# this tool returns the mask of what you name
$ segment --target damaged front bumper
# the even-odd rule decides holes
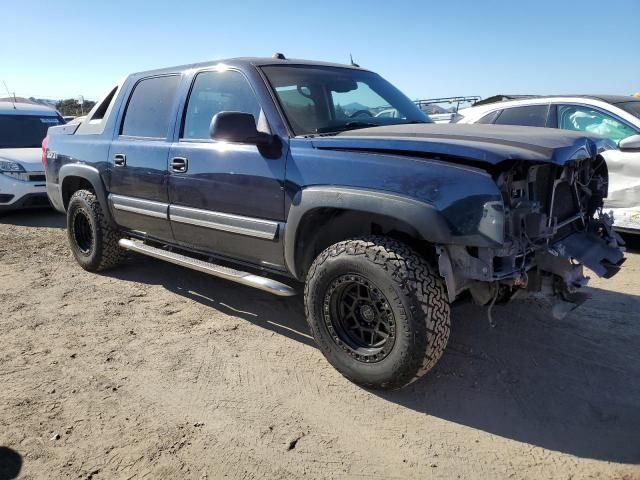
[[[624,262],[624,241],[612,228],[612,222],[607,215],[602,214],[598,219],[592,219],[586,230],[572,233],[560,239],[522,251],[513,246],[507,246],[499,249],[487,248],[471,248],[463,246],[451,245],[437,247],[439,271],[446,284],[450,301],[454,301],[461,292],[469,289],[476,303],[485,305],[495,300],[500,291],[507,299],[516,291],[523,289],[530,291],[541,291],[545,282],[552,284],[553,293],[573,293],[579,288],[587,284],[588,278],[584,276],[583,270],[585,266],[600,277],[610,278],[617,273]]]

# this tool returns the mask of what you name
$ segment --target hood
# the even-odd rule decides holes
[[[0,159],[15,162],[21,165],[27,172],[38,172],[43,171],[42,161],[41,163],[42,150],[39,148],[10,148],[6,149],[0,149]]]
[[[391,153],[427,155],[453,161],[457,160],[487,163],[495,165],[508,160],[519,160],[551,163],[562,165],[568,161],[578,158],[592,157],[596,154],[616,147],[611,141],[597,136],[563,130],[532,127],[466,124],[408,124],[374,127],[348,131],[329,137],[313,137],[313,147],[323,149],[358,150]]]

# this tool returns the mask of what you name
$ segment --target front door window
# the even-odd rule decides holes
[[[631,127],[612,117],[598,110],[586,106],[570,105],[560,105],[558,108],[558,122],[559,128],[569,130],[580,131],[600,135],[608,138],[616,143],[623,139],[636,134],[636,133]]]

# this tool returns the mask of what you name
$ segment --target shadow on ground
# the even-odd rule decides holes
[[[640,311],[640,298],[598,289],[588,289],[591,299],[562,320],[556,320],[531,306],[515,303],[495,309],[496,328],[490,328],[482,309],[469,305],[453,308],[452,335],[446,352],[437,367],[422,380],[404,390],[380,394],[384,398],[417,411],[522,442],[586,458],[626,463],[640,463],[640,353],[638,346],[640,331],[636,312]],[[606,308],[622,310],[613,316]]]
[[[20,226],[46,228],[66,228],[66,219],[64,215],[51,209],[42,208],[44,209],[25,210],[19,211],[3,212],[0,216],[0,223]]]
[[[396,392],[373,392],[386,400],[420,412],[522,442],[587,458],[629,463],[640,462],[640,351],[640,325],[637,320],[640,298],[615,292],[588,288],[589,300],[563,320],[555,320],[538,307],[514,303],[494,310],[497,328],[489,328],[485,309],[468,304],[454,307],[452,315],[452,335],[446,353],[433,371],[415,384]],[[108,274],[126,281],[159,284],[171,291],[211,308],[245,319],[257,325],[308,345],[314,345],[305,322],[301,297],[283,299],[242,286],[156,261],[135,257],[129,265]]]
[[[283,298],[255,289],[213,277],[205,274],[133,254],[125,266],[106,272],[106,275],[123,280],[148,284],[158,284],[170,291],[206,306],[251,322],[259,326],[310,346],[316,347],[309,333],[304,314],[304,309],[301,296]]]
[[[626,243],[626,248],[628,252],[635,253],[640,253],[640,233],[636,235],[627,234],[623,234],[622,237]]]
[[[21,455],[11,448],[0,446],[0,480],[12,480],[17,478],[21,470],[23,461]]]

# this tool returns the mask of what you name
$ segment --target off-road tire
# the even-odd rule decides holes
[[[430,370],[443,354],[450,334],[450,306],[442,279],[423,258],[405,244],[387,237],[372,236],[339,242],[324,250],[315,260],[308,271],[305,287],[305,313],[312,333],[320,349],[330,363],[348,379],[364,387],[378,389],[397,389],[412,383]],[[386,298],[395,318],[395,342],[383,360],[367,363],[357,359],[340,344],[328,321],[327,295],[331,295],[329,288],[336,280],[352,274],[370,281]]]
[[[70,247],[74,256],[81,267],[88,271],[95,272],[112,268],[122,263],[126,256],[126,251],[118,246],[118,242],[121,237],[117,229],[110,225],[103,213],[103,209],[94,193],[87,190],[78,190],[72,196],[67,207],[67,230]],[[82,221],[78,216],[83,216],[87,221],[86,228],[90,229],[91,238],[87,242],[87,248],[83,249],[79,244],[76,238],[75,227],[77,218]]]

